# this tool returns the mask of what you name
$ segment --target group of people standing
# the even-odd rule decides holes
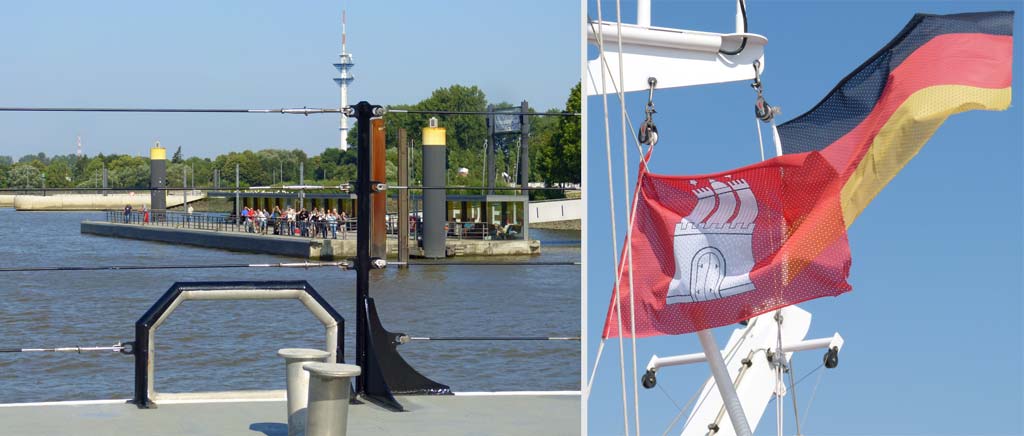
[[[345,212],[338,213],[336,209],[314,208],[310,210],[303,208],[299,210],[289,207],[283,210],[276,206],[269,212],[265,209],[252,208],[246,207],[240,213],[247,233],[273,234],[277,235],[300,236],[314,238],[320,237],[337,239],[339,229],[342,234],[342,239],[346,238],[349,225],[349,219]]]

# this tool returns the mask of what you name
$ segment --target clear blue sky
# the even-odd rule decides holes
[[[339,99],[333,64],[340,50],[342,9],[347,8],[349,47],[356,63],[350,102],[364,99],[379,104],[415,103],[438,88],[454,84],[479,85],[491,101],[528,102],[540,110],[563,106],[570,88],[579,80],[579,2],[528,0],[512,2],[459,0],[445,1],[311,1],[289,2],[256,0],[147,2],[127,1],[87,2],[60,0],[43,2],[6,2],[0,15],[0,40],[4,40],[0,73],[0,106],[271,107],[337,107]],[[76,135],[82,135],[86,153],[145,153],[156,138],[168,147],[181,146],[187,155],[209,156],[243,148],[290,147],[317,154],[326,146],[337,146],[337,116],[231,115],[46,114],[0,113],[0,155],[74,153]]]
[[[951,117],[917,156],[872,202],[848,232],[852,254],[851,293],[801,304],[814,315],[809,337],[823,337],[839,331],[846,340],[838,368],[825,373],[803,428],[804,433],[841,435],[1024,434],[1022,299],[1022,142],[1021,44],[1018,36],[1015,40],[1013,106],[1006,112],[972,112]],[[1020,2],[825,2],[749,1],[750,31],[768,36],[765,84],[767,100],[783,108],[782,122],[810,109],[841,79],[889,41],[916,12],[944,13],[1017,9],[1015,32],[1022,33]],[[759,161],[752,111],[755,94],[746,82],[661,91],[655,94],[661,138],[651,167],[659,173],[696,174],[726,170]],[[589,356],[593,363],[613,280],[604,137],[600,97],[588,98],[588,206]],[[590,435],[622,434],[617,342],[608,342],[589,406]],[[733,27],[734,5],[728,1],[679,2],[653,0],[653,25],[727,32]],[[658,383],[682,406],[709,374],[705,364],[661,369]],[[661,434],[678,410],[660,389],[640,390],[642,434]],[[638,340],[638,361],[642,368],[654,353],[662,356],[700,351],[695,334]],[[620,247],[625,227],[617,99],[610,98],[611,111]],[[798,377],[821,363],[821,351],[798,353],[795,364]],[[635,122],[642,118],[646,94],[627,97],[627,110]],[[801,410],[809,399],[817,373],[797,387]],[[757,434],[775,434],[773,404]],[[790,399],[786,397],[786,434],[794,434]],[[625,22],[635,22],[635,2],[624,2]],[[722,347],[733,326],[714,331]],[[636,169],[638,155],[630,144],[630,170]],[[614,2],[603,2],[604,13],[614,13]],[[593,0],[588,13],[596,18]]]

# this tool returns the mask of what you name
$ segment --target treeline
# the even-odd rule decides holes
[[[304,168],[304,181],[308,184],[338,185],[356,178],[356,133],[354,128],[350,133],[350,150],[344,152],[332,147],[311,158],[300,150],[267,149],[256,151],[231,152],[214,158],[184,157],[181,147],[175,148],[168,163],[168,184],[172,187],[183,187],[186,176],[188,186],[213,187],[214,169],[219,169],[222,187],[234,186],[236,164],[241,186],[261,186],[300,183],[300,163]],[[124,155],[77,156],[73,154],[53,156],[37,153],[23,156],[16,160],[8,156],[0,156],[0,188],[97,188],[102,186],[102,174],[106,168],[109,188],[141,188],[149,186],[149,158]],[[544,182],[549,185],[581,182],[580,116],[530,116],[529,152],[531,161],[530,182]],[[486,117],[471,115],[440,115],[439,122],[447,131],[450,185],[484,186],[485,143],[488,139]],[[394,184],[397,174],[398,128],[405,128],[414,147],[410,156],[412,182],[417,185],[422,180],[420,146],[421,129],[428,124],[429,115],[387,114],[387,178]],[[434,91],[430,97],[416,104],[392,106],[403,109],[454,111],[485,111],[489,103],[480,88],[454,85]],[[521,147],[519,133],[498,135],[495,154],[497,187],[517,184],[518,166]],[[551,109],[547,112],[580,112],[580,84],[571,89],[564,108]],[[497,108],[519,109],[518,105],[503,102],[492,104]],[[469,168],[469,175],[459,176],[458,168]]]

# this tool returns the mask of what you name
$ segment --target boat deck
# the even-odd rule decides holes
[[[286,404],[283,399],[268,400],[195,400],[160,404],[156,409],[142,410],[124,400],[12,404],[0,405],[0,420],[4,434],[33,435],[210,435],[287,436]],[[578,393],[538,393],[485,393],[448,396],[397,396],[408,411],[399,413],[391,412],[368,403],[351,406],[349,410],[348,435],[428,435],[433,434],[456,435],[564,435],[580,433],[580,397]]]

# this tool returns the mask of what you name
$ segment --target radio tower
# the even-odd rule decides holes
[[[83,154],[81,136],[77,136],[77,144],[76,157],[81,158]]]
[[[349,70],[354,66],[351,54],[346,51],[346,32],[345,28],[346,24],[345,12],[343,9],[342,26],[342,48],[339,63],[332,64],[339,70],[341,77],[333,79],[340,87],[340,108],[348,107],[348,86],[354,79]],[[339,148],[343,151],[348,151],[348,144],[347,140],[349,127],[348,124],[348,118],[344,113],[340,113],[340,139]]]

